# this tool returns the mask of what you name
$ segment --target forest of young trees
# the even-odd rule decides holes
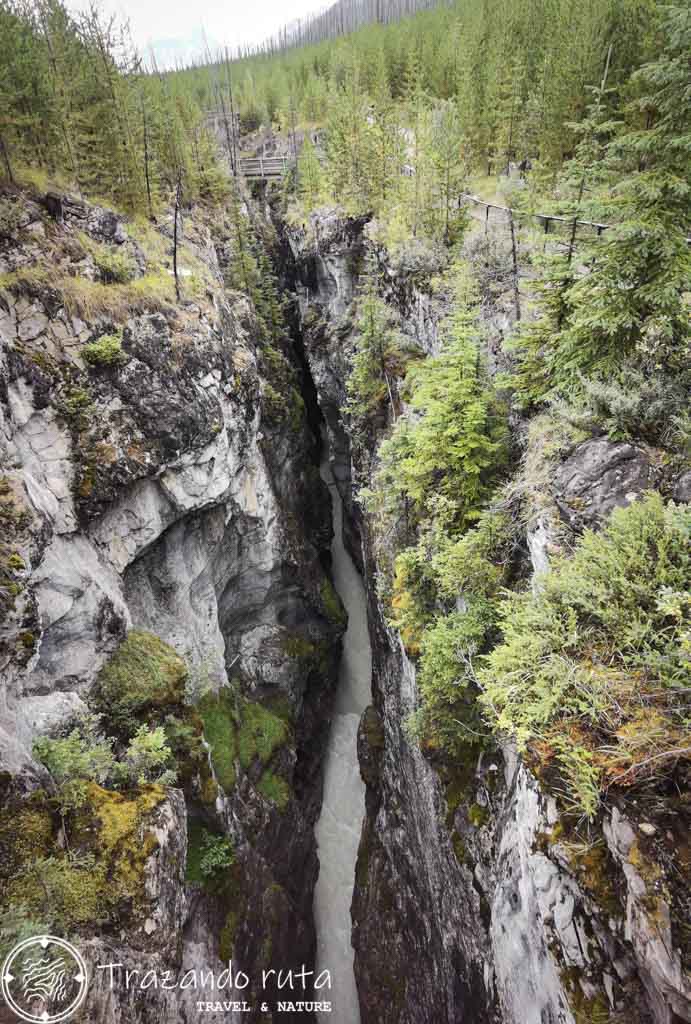
[[[220,167],[215,143],[205,127],[204,113],[176,76],[146,73],[126,30],[93,7],[85,14],[73,16],[59,0],[39,0],[35,3],[7,0],[0,3],[0,169],[9,180],[26,171],[64,181],[85,194],[105,197],[128,210],[151,211],[180,186],[186,199],[214,196],[220,184]]]
[[[147,67],[123,30],[93,7],[87,15],[72,16],[58,0],[1,0],[0,14],[3,54],[0,60],[0,154],[5,173],[11,176],[14,162],[66,172],[80,188],[111,197],[128,207],[156,204],[156,195],[182,181],[190,197],[212,193],[217,181],[216,143],[206,129],[205,113],[214,109],[230,125],[236,112],[246,132],[263,125],[325,127],[327,160],[318,164],[308,147],[301,179],[311,201],[337,195],[352,207],[379,209],[394,193],[398,207],[408,207],[401,229],[454,235],[450,217],[461,185],[470,173],[497,174],[511,162],[529,160],[552,173],[573,156],[591,100],[591,88],[601,82],[607,64],[607,116],[643,126],[647,112],[636,109],[637,89],[634,72],[660,48],[663,5],[655,0],[456,0],[385,25],[393,9],[376,3],[337,5],[328,14],[347,9],[356,20],[372,18],[375,22],[342,37],[240,60],[212,60],[208,53],[200,66],[169,74]]]

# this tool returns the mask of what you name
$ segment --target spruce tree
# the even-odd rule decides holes
[[[687,4],[669,7],[665,21],[665,47],[659,59],[643,67],[632,79],[642,90],[631,111],[645,120],[643,126],[614,139],[608,147],[608,162],[621,178],[612,189],[612,210],[618,221],[591,250],[587,273],[570,287],[567,299],[571,312],[559,342],[555,368],[560,378],[581,371],[608,373],[624,359],[632,357],[640,364],[652,368],[683,369],[688,363],[690,332],[687,292],[691,278],[691,253],[687,240],[691,230],[691,104],[683,100],[691,98],[691,7]]]

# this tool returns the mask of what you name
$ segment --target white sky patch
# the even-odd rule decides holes
[[[273,35],[285,24],[322,10],[329,4],[321,0],[225,0],[156,0],[102,0],[100,6],[104,13],[117,15],[119,19],[129,21],[132,36],[135,44],[143,55],[152,44],[160,65],[171,66],[176,60],[187,61],[200,56],[204,49],[203,30],[212,53],[227,45],[233,50],[236,46],[259,43]],[[67,6],[74,12],[88,9],[89,0],[67,0]]]

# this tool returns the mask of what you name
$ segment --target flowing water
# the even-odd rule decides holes
[[[328,968],[332,978],[332,991],[323,990],[315,995],[332,1003],[332,1013],[317,1015],[321,1024],[359,1024],[360,1018],[353,966],[350,911],[358,846],[365,809],[365,788],[360,776],[357,755],[357,733],[360,716],[371,700],[371,653],[367,623],[365,590],[360,576],[343,543],[342,532],[343,505],[333,480],[327,452],[321,466],[321,476],[329,486],[333,504],[332,572],[335,586],[348,613],[348,626],[345,635],[334,714],[325,761],[323,805],[316,829],[320,870],[314,898],[314,909],[317,938],[317,973]]]

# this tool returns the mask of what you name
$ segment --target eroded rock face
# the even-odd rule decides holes
[[[367,785],[367,810],[360,847],[352,909],[356,972],[363,1024],[461,1024],[588,1024],[620,1018],[635,1024],[678,1024],[691,1018],[678,938],[684,903],[664,865],[664,845],[682,842],[664,823],[642,820],[643,811],[610,809],[594,831],[591,845],[569,836],[555,802],[512,749],[487,751],[454,768],[428,761],[406,734],[404,722],[417,703],[415,669],[402,651],[399,638],[389,630],[373,582],[377,571],[367,522],[345,498],[351,511],[350,544],[360,544],[367,586],[374,667],[373,706],[363,714],[358,741],[362,775]],[[344,411],[345,383],[354,330],[353,317],[334,295],[354,295],[358,286],[342,282],[348,263],[341,234],[328,217],[319,247],[296,244],[295,251],[310,282],[309,305],[303,303],[305,351],[332,433],[341,439],[341,486],[367,478],[362,466],[345,464],[360,454],[349,442]],[[600,525],[613,508],[626,506],[658,480],[649,456],[637,447],[596,437],[573,450],[555,474],[551,494],[565,520],[564,535]],[[547,514],[533,516],[525,542],[536,577],[549,570],[551,552],[559,550],[554,524]],[[491,339],[500,339],[504,307],[482,309]],[[310,272],[314,259],[340,268],[322,293],[319,276]],[[410,322],[433,346],[428,307],[424,307],[424,323]],[[416,305],[407,290],[402,298],[410,314]],[[348,252],[358,244],[349,235]]]
[[[582,529],[586,526],[599,526],[615,508],[626,507],[646,490],[653,486],[656,475],[649,458],[643,450],[625,442],[613,442],[606,438],[596,438],[582,443],[556,472],[553,488],[561,514],[572,529]]]
[[[415,703],[415,672],[397,643],[380,625],[374,649],[374,689],[379,712],[378,721],[363,721],[361,733],[370,735],[369,751],[375,743],[374,771],[370,770],[371,757],[364,760],[367,812],[360,845],[352,910],[355,965],[363,1024],[405,1022],[409,1024],[425,1024],[429,1021],[499,1021],[494,993],[488,932],[482,917],[481,896],[470,872],[464,872],[455,852],[444,819],[444,795],[440,779],[405,732],[404,724]]]
[[[292,722],[290,742],[279,752],[281,772],[293,782],[285,808],[257,789],[262,766],[251,764],[238,773],[234,788],[193,808],[209,826],[233,837],[245,900],[227,947],[250,977],[260,979],[263,966],[299,967],[313,962],[312,891],[317,872],[313,826],[320,807],[320,761],[335,680],[342,622],[335,621],[324,600],[331,527],[329,497],[318,476],[318,445],[303,416],[282,421],[265,414],[259,352],[264,341],[253,310],[244,297],[226,294],[206,228],[188,226],[213,279],[206,298],[172,309],[137,314],[117,323],[105,313],[88,322],[70,315],[50,289],[0,293],[0,474],[4,515],[12,517],[10,569],[17,593],[7,603],[0,641],[1,687],[0,770],[13,776],[15,791],[43,785],[45,777],[30,755],[35,737],[54,731],[86,707],[98,672],[133,627],[153,632],[186,658],[194,678],[215,689],[237,679],[247,699],[281,702]],[[92,936],[89,956],[136,966],[141,954],[158,970],[205,966],[220,970],[220,935],[229,914],[207,891],[184,885],[187,810],[182,794],[173,791],[157,822],[159,853],[147,867],[146,884],[153,908],[140,935]],[[90,1005],[93,1021],[197,1020],[191,993],[127,992],[100,977]],[[111,246],[130,246],[126,224],[109,212],[66,201],[50,208],[66,250],[72,243],[74,226]],[[29,265],[42,246],[35,231],[0,247],[6,268]],[[83,345],[121,330],[121,356],[112,363],[86,362]],[[36,203],[27,211],[27,223],[42,223]]]

